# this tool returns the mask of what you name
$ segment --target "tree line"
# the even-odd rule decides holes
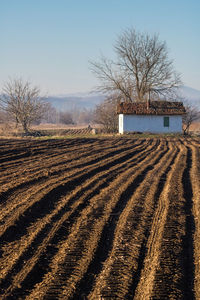
[[[99,80],[99,85],[97,89],[105,94],[105,100],[92,111],[85,110],[81,111],[72,111],[58,112],[50,104],[46,102],[44,97],[41,97],[39,88],[32,86],[30,82],[25,82],[21,79],[16,79],[10,80],[4,85],[0,99],[0,118],[4,117],[8,117],[15,121],[16,127],[20,124],[23,128],[24,132],[28,133],[30,128],[31,124],[40,122],[43,120],[53,123],[59,122],[65,124],[98,122],[109,132],[116,132],[118,127],[118,121],[116,113],[116,107],[119,102],[143,102],[151,100],[156,100],[181,101],[180,97],[177,93],[177,89],[182,85],[180,74],[176,72],[173,66],[173,61],[169,59],[167,46],[165,41],[160,41],[158,35],[138,32],[131,28],[122,32],[118,37],[114,45],[114,51],[116,59],[112,60],[105,57],[101,56],[98,61],[90,61],[90,67],[92,71]],[[189,102],[185,105],[186,109],[186,113],[183,119],[185,126],[185,133],[187,133],[192,122],[200,118],[199,110],[191,106]]]
[[[87,124],[92,122],[94,117],[94,111],[87,109],[82,109],[76,108],[70,111],[59,111],[49,103],[45,97],[40,96],[40,90],[38,87],[34,86],[28,81],[24,81],[20,78],[16,78],[14,79],[10,79],[4,86],[0,98],[0,122],[5,123],[3,122],[11,121],[15,123],[15,127],[18,128],[20,125],[25,133],[29,133],[32,124],[40,124],[41,122],[45,122],[55,124],[61,123],[62,124],[80,124],[84,123]]]

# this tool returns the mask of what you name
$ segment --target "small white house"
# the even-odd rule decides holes
[[[185,113],[185,109],[182,102],[155,101],[148,102],[132,103],[120,103],[117,108],[117,112],[119,115],[119,133],[121,134],[131,132],[139,132],[162,133],[182,133],[182,117]]]

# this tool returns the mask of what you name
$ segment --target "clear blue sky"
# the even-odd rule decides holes
[[[182,79],[185,85],[195,88],[200,90],[200,0],[194,0],[78,0],[0,0],[0,88],[11,77],[21,77],[40,87],[43,93],[54,94],[60,94],[90,91],[98,82],[89,69],[89,60],[97,60],[101,53],[108,57],[112,58],[113,52],[113,45],[118,35],[125,29],[130,27],[153,34],[158,33],[161,40],[165,40],[169,50],[169,57],[174,60],[175,69],[182,74]]]

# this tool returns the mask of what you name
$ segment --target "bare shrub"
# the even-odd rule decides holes
[[[111,101],[107,99],[100,104],[96,106],[96,109],[94,113],[94,119],[97,123],[102,125],[105,131],[109,133],[113,132],[117,132],[118,128],[118,116],[116,113],[116,105],[115,101]]]
[[[184,134],[188,134],[189,132],[189,131],[191,124],[198,120],[200,120],[200,111],[195,107],[187,103],[185,106],[186,112],[186,113],[183,117],[183,123],[184,127],[183,130]]]

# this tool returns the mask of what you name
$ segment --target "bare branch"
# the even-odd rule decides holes
[[[118,128],[118,117],[116,113],[116,102],[115,104],[116,98],[113,101],[112,97],[108,97],[108,98],[104,100],[101,104],[97,105],[95,111],[94,110],[95,121],[103,126],[104,130],[107,132],[117,132]]]
[[[166,43],[159,40],[157,35],[150,36],[149,34],[144,34],[136,32],[134,29],[127,29],[118,38],[115,44],[114,49],[117,55],[117,59],[116,62],[110,61],[102,56],[99,62],[91,62],[92,70],[100,81],[101,82],[99,89],[104,92],[112,94],[115,93],[120,94],[124,101],[132,102],[133,101],[145,101],[146,95],[150,92],[152,96],[164,95],[169,98],[174,94],[176,88],[180,86],[181,83],[180,76],[173,68],[173,61],[168,59],[168,53]]]
[[[0,99],[0,104],[2,109],[8,113],[14,118],[16,122],[16,127],[20,123],[23,127],[24,131],[27,132],[32,122],[40,120],[44,114],[46,110],[46,103],[43,102],[40,96],[40,91],[38,87],[32,87],[29,82],[23,82],[22,79],[10,79],[3,88],[3,95]]]
[[[188,103],[185,103],[186,114],[183,117],[184,130],[184,134],[188,134],[190,127],[192,123],[198,120],[200,120],[200,111],[198,109],[187,102]]]

